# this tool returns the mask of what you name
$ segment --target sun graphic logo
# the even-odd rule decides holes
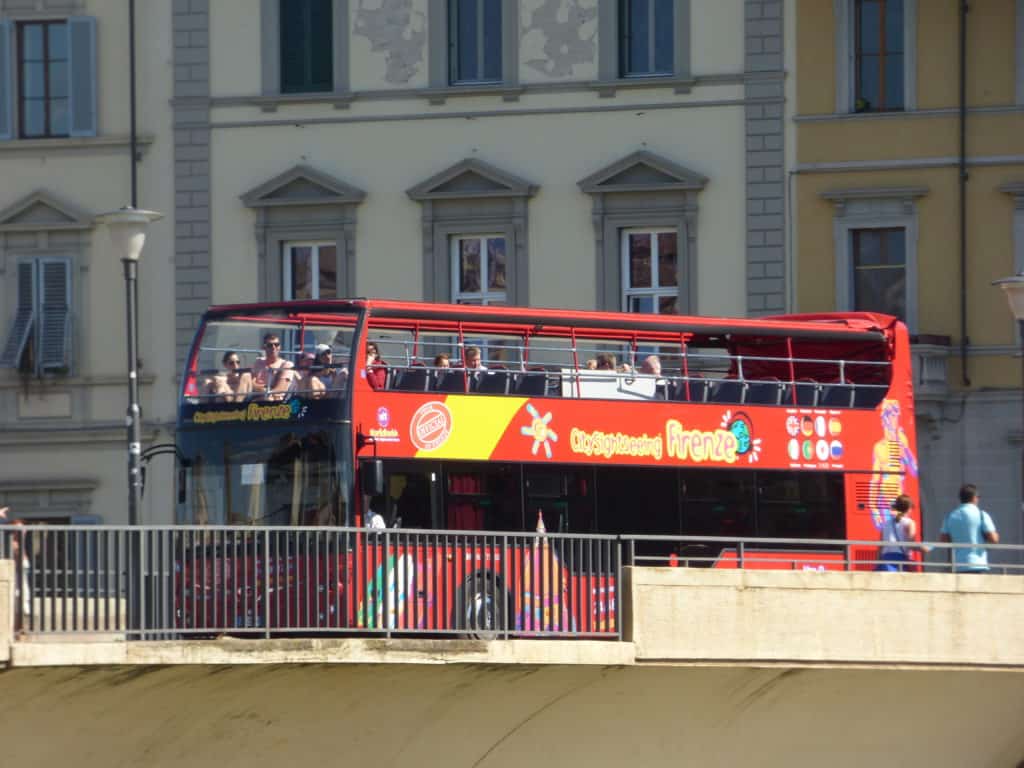
[[[743,412],[738,412],[734,415],[730,410],[725,410],[719,428],[729,431],[737,438],[737,454],[747,456],[748,463],[754,463],[759,461],[762,444],[762,439],[753,437],[753,426],[750,417]]]
[[[542,417],[532,404],[527,404],[525,407],[531,418],[531,425],[521,427],[521,435],[534,439],[531,452],[535,456],[542,445],[546,456],[549,460],[552,456],[551,442],[557,442],[558,438],[554,430],[549,425],[553,415],[549,412]]]

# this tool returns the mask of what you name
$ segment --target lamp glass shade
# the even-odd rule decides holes
[[[1006,295],[1010,309],[1014,317],[1019,321],[1024,321],[1024,274],[1020,274],[1012,277],[996,281],[993,284],[1001,287]]]
[[[120,259],[124,261],[138,261],[144,245],[149,224],[161,218],[162,214],[156,212],[131,208],[123,208],[119,210],[102,214],[96,220],[107,225],[112,247]]]

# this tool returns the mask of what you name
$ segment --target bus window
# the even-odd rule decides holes
[[[843,538],[843,482],[841,474],[820,472],[804,473],[762,472],[757,474],[758,490],[757,535],[761,537],[800,538]]]
[[[725,536],[748,537],[754,535],[754,473],[729,470],[684,470],[681,474],[681,488],[683,500],[683,534],[691,536]]]

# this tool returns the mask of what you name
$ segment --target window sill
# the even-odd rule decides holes
[[[228,100],[224,99],[218,100],[218,105],[231,106],[257,106],[264,112],[276,112],[280,106],[314,104],[332,104],[335,109],[348,109],[355,96],[351,91],[339,92],[316,92],[277,94],[241,98]]]
[[[612,80],[589,83],[590,88],[595,91],[602,97],[613,97],[618,90],[625,90],[641,88],[664,87],[671,87],[676,94],[684,94],[689,93],[696,82],[694,78],[687,78],[665,75],[656,75],[652,76],[638,76],[624,77]]]
[[[130,145],[130,136],[98,136],[96,137],[81,137],[65,138],[0,140],[0,153],[18,154],[19,153],[36,154],[52,152],[101,152],[113,149],[127,149]],[[136,142],[140,157],[147,150],[154,138],[150,135],[137,137]]]
[[[448,98],[454,97],[473,96],[501,95],[503,101],[510,102],[518,101],[520,97],[526,90],[523,86],[500,83],[467,83],[446,86],[442,88],[430,88],[422,90],[419,94],[426,98],[430,104],[435,105],[444,104]]]

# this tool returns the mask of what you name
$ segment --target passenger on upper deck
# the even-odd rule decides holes
[[[203,386],[202,394],[215,396],[218,402],[243,402],[252,391],[252,375],[248,372],[243,372],[239,370],[241,363],[239,356],[235,351],[229,350],[221,357],[225,370],[205,380]]]
[[[300,396],[319,398],[326,394],[326,387],[313,372],[313,363],[316,356],[311,352],[306,351],[300,355],[297,367],[292,378],[289,391]]]
[[[384,388],[387,380],[387,365],[380,357],[377,345],[373,342],[368,341],[366,345],[366,353],[365,374],[368,382],[373,390],[379,390]]]
[[[349,372],[347,367],[337,368],[333,366],[333,352],[329,345],[321,343],[316,346],[315,367],[319,368],[319,372],[314,375],[323,385],[329,397],[337,397],[343,392],[347,382]]]
[[[488,369],[481,363],[481,350],[475,346],[466,347],[465,354],[465,363],[467,369],[474,369],[480,371],[485,371]]]
[[[271,332],[264,335],[263,340],[264,356],[258,359],[252,367],[252,375],[254,387],[259,390],[267,392],[272,390],[279,384],[275,379],[282,378],[277,375],[279,371],[293,368],[293,363],[279,356],[281,344],[277,334]]]
[[[660,376],[662,371],[660,358],[656,355],[650,355],[644,359],[641,365],[641,373],[657,376]]]
[[[615,371],[617,366],[617,361],[615,355],[611,353],[604,352],[597,354],[595,370]]]

